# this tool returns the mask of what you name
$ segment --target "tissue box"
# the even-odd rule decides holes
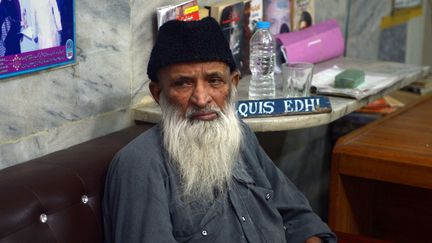
[[[310,27],[300,31],[279,34],[275,36],[277,42],[278,48],[281,48],[285,58],[286,62],[305,62],[316,63],[320,62],[343,55],[344,49],[344,39],[337,21],[332,19],[321,23],[316,24]]]

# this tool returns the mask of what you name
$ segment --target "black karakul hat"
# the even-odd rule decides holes
[[[158,70],[169,65],[179,63],[190,62],[220,61],[226,63],[232,72],[236,69],[236,65],[228,43],[224,36],[220,27],[216,20],[210,17],[206,17],[198,21],[182,21],[176,20],[168,21],[160,27],[156,43],[152,50],[147,69],[147,73],[150,80],[157,82],[157,74]]]

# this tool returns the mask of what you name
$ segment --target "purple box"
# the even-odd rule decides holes
[[[316,63],[320,62],[343,55],[344,49],[344,39],[339,26],[336,20],[332,19],[312,26],[303,30],[275,35],[278,47],[282,49],[286,62],[305,62]]]

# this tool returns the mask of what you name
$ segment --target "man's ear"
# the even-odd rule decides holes
[[[162,90],[159,83],[152,81],[149,84],[149,89],[153,97],[157,103],[159,103],[161,91]]]
[[[234,84],[236,88],[237,87],[240,79],[240,74],[238,70],[235,70],[231,75],[231,79],[233,86]]]

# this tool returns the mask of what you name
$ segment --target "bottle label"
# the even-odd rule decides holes
[[[331,104],[328,97],[322,96],[313,96],[309,97],[302,97],[290,98],[276,99],[256,100],[252,100],[238,101],[236,105],[236,111],[238,115],[242,118],[258,117],[279,116],[289,115],[304,114],[329,113],[332,111]]]

